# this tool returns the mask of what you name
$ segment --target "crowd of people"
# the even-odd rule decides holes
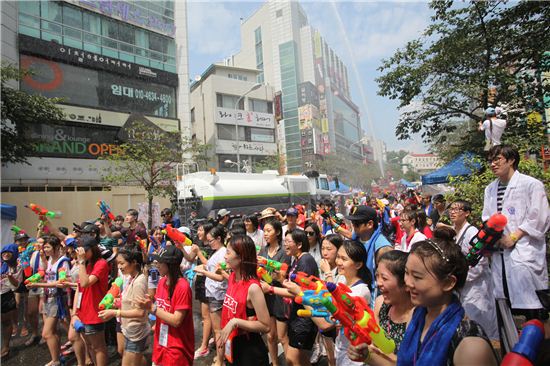
[[[499,336],[495,298],[507,298],[512,314],[548,322],[548,314],[539,297],[548,287],[545,237],[550,225],[548,202],[542,182],[517,171],[520,156],[511,145],[492,146],[487,155],[497,179],[485,188],[483,221],[498,212],[506,216],[508,222],[497,245],[484,251],[482,260],[470,267],[465,257],[479,228],[471,224],[472,204],[459,198],[448,203],[442,193],[433,197],[415,192],[379,197],[354,197],[338,208],[329,198],[310,208],[298,204],[281,211],[268,207],[258,214],[244,215],[220,208],[216,220],[201,220],[194,232],[174,218],[170,209],[162,210],[163,225],[147,230],[134,209],[127,210],[126,217],[103,214],[100,218],[75,224],[72,231],[55,227],[45,218],[34,238],[21,231],[14,236],[14,244],[3,245],[0,289],[2,294],[2,358],[9,356],[11,335],[27,336],[26,346],[45,341],[52,359],[46,366],[60,365],[64,355],[74,352],[78,365],[106,365],[109,360],[108,346],[116,345],[124,366],[148,364],[150,348],[154,365],[192,365],[195,360],[214,353],[214,365],[279,365],[279,346],[283,351],[286,365],[312,365],[325,356],[329,365],[497,365],[499,356],[494,347]],[[296,299],[305,291],[295,277],[311,276],[328,288],[330,283],[346,285],[357,303],[369,304],[380,327],[396,346],[390,355],[361,339],[351,342],[346,326],[327,316],[302,316],[309,308]],[[193,296],[200,308],[202,336],[194,350]],[[63,345],[58,330],[60,324],[66,331],[69,339]],[[269,273],[259,271],[264,263],[276,263]],[[192,243],[170,234],[172,227]],[[24,308],[24,316],[18,325],[18,311]],[[41,334],[39,330],[39,313],[43,317]]]

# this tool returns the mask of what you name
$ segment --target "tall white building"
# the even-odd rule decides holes
[[[363,159],[362,147],[357,142],[361,137],[361,127],[358,108],[351,100],[347,68],[317,30],[308,25],[307,15],[297,1],[268,1],[250,17],[241,23],[241,51],[232,57],[232,62],[236,66],[261,70],[257,80],[273,86],[276,91],[281,91],[282,118],[284,122],[284,135],[286,167],[289,173],[300,172],[325,155],[332,153],[339,153],[359,159]]]

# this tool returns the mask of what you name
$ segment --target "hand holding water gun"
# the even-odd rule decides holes
[[[299,285],[302,289],[302,291],[313,290],[317,294],[321,293],[323,290],[327,290],[324,282],[318,278],[312,275],[308,275],[307,273],[302,272],[298,272],[291,274],[290,279],[292,281]]]
[[[273,279],[269,273],[266,269],[260,266],[258,266],[257,269],[257,274],[259,278],[269,284],[273,283]]]
[[[166,224],[163,229],[168,237],[173,241],[178,244],[182,244],[186,246],[190,246],[193,244],[191,240],[183,233],[174,228],[173,228],[171,224]]]
[[[114,221],[115,217],[111,210],[109,206],[105,201],[101,200],[97,202],[97,205],[104,216],[108,218],[110,221]]]
[[[59,268],[58,273],[58,281],[61,282],[66,282],[68,281],[67,276],[67,272],[65,268]]]
[[[288,265],[287,263],[283,263],[265,258],[263,257],[258,257],[258,265],[261,266],[267,270],[270,274],[276,271],[282,276],[280,277],[285,277],[288,270]]]
[[[362,343],[373,344],[385,354],[391,354],[395,349],[395,342],[387,338],[384,331],[375,320],[374,314],[363,297],[355,296],[351,296],[351,290],[345,285],[341,283],[337,285],[331,282],[327,282],[326,286],[333,298],[323,297],[321,300],[326,309],[330,312],[335,320],[338,320],[343,327],[345,336],[349,339],[351,344],[355,346]]]
[[[33,253],[37,250],[34,243],[30,243],[32,244],[28,244],[26,248],[21,252],[19,259],[20,259],[20,263],[26,277],[30,277],[32,274],[32,269],[30,265],[30,261]]]
[[[31,276],[27,278],[24,282],[25,285],[32,283],[37,283],[41,281],[44,277],[45,275],[45,271],[41,269],[38,272]]]
[[[471,248],[470,249],[466,256],[467,261],[470,266],[473,267],[478,264],[483,255],[483,251],[494,247],[503,234],[503,230],[507,223],[507,217],[499,213],[496,213],[489,218],[475,236],[471,239],[469,244]]]
[[[45,229],[46,228],[45,224],[48,219],[56,218],[60,218],[61,216],[61,212],[57,211],[56,212],[47,210],[47,209],[43,207],[33,203],[28,204],[30,205],[26,205],[24,206],[32,210],[35,214],[39,216],[40,223],[44,228]]]
[[[301,309],[297,311],[297,315],[301,317],[320,317],[325,318],[326,322],[332,323],[331,314],[325,307],[323,303],[323,298],[330,298],[331,294],[326,290],[322,290],[318,293],[313,290],[305,290],[300,295],[295,297],[295,302],[302,305],[311,307],[313,309]]]
[[[110,289],[103,299],[102,300],[99,305],[99,310],[110,309],[115,305],[115,300],[119,297],[121,292],[121,288],[123,284],[123,278],[119,277],[115,279],[115,280],[112,284]]]

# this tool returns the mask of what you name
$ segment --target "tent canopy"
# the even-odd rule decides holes
[[[400,179],[399,183],[404,186],[408,188],[414,188],[415,186],[416,185],[404,179]]]
[[[339,183],[339,187],[336,187],[336,185],[334,181],[329,181],[329,188],[330,192],[335,192],[335,191],[343,193],[346,192],[350,192],[351,190],[351,188],[340,180]]]
[[[3,220],[16,220],[17,214],[17,207],[13,205],[5,204],[0,204],[1,218]]]
[[[454,177],[467,176],[479,170],[482,166],[477,162],[472,162],[474,154],[467,152],[460,155],[446,165],[426,175],[422,176],[422,184],[426,185],[448,183],[450,176]]]

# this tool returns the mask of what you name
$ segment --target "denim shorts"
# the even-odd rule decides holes
[[[210,297],[207,297],[209,307],[209,311],[212,313],[217,312],[222,310],[223,306],[223,300],[218,300],[214,298]]]
[[[105,330],[105,324],[103,323],[100,323],[96,324],[84,324],[84,335],[92,335],[96,334]]]
[[[145,336],[142,340],[136,341],[132,341],[125,337],[125,344],[124,351],[132,353],[144,353],[147,349],[149,336]]]

